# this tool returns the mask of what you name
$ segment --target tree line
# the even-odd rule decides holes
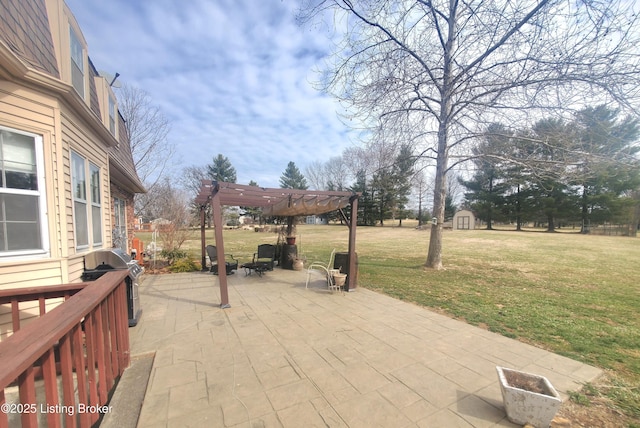
[[[636,156],[639,151],[638,140],[640,133],[639,120],[630,116],[620,117],[620,110],[601,105],[580,110],[569,120],[553,117],[543,118],[527,129],[510,129],[499,123],[489,125],[473,152],[474,173],[470,179],[458,179],[466,189],[465,203],[486,225],[487,229],[492,229],[494,222],[514,222],[518,231],[523,224],[531,222],[546,226],[549,232],[560,226],[570,224],[579,226],[582,232],[588,233],[590,226],[609,222],[629,225],[629,232],[635,235],[638,223],[636,208],[639,202],[640,174],[640,161]]]

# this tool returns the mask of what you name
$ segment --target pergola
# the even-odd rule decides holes
[[[348,272],[347,283],[350,290],[356,288],[356,268],[355,245],[357,218],[357,205],[359,194],[345,191],[314,191],[310,190],[266,188],[207,180],[202,180],[199,193],[195,200],[200,208],[201,238],[202,266],[206,266],[205,249],[205,206],[210,205],[213,213],[214,233],[218,260],[224,260],[224,252],[222,213],[221,206],[261,207],[265,216],[281,216],[285,217],[307,215],[318,215],[333,211],[339,211],[349,228],[348,253]],[[230,308],[228,294],[226,269],[219,269],[218,274],[221,298],[221,308]],[[351,206],[351,218],[347,218],[343,208]]]

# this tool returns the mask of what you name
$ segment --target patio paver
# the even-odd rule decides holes
[[[441,315],[424,308],[361,288],[351,293],[328,293],[325,280],[319,277],[305,290],[305,273],[277,269],[260,277],[236,274],[229,277],[229,296],[231,308],[221,310],[217,277],[207,273],[146,276],[140,288],[143,313],[138,325],[130,329],[132,355],[157,352],[137,427],[293,427],[310,426],[349,427],[510,427],[503,408],[495,367],[499,365],[540,374],[547,377],[563,396],[600,375],[600,370]]]

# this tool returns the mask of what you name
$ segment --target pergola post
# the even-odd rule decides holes
[[[205,271],[206,269],[206,261],[205,248],[206,244],[205,223],[205,213],[206,205],[202,204],[200,206],[200,224],[201,246],[201,260],[202,270]]]
[[[348,275],[347,279],[348,291],[357,288],[357,275],[356,254],[355,250],[356,246],[355,240],[356,240],[357,215],[358,207],[358,196],[354,196],[350,198],[351,212],[349,227],[348,252],[349,275]]]
[[[218,267],[218,276],[220,291],[221,302],[220,305],[221,308],[230,308],[228,293],[227,278],[223,237],[222,214],[218,183],[214,183],[211,202],[214,225],[214,233],[217,253]]]

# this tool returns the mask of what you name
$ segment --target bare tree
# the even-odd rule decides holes
[[[346,162],[342,156],[336,156],[330,158],[325,164],[325,172],[327,183],[327,188],[340,191],[344,190],[347,186],[347,182],[351,175],[346,167]]]
[[[183,191],[172,184],[170,179],[166,177],[155,185],[151,193],[155,193],[153,198],[155,218],[165,220],[158,224],[158,236],[164,253],[169,255],[179,250],[186,240],[191,238],[193,233],[190,228],[193,218],[190,212],[187,195]]]
[[[418,171],[413,177],[412,182],[414,193],[417,198],[418,208],[418,228],[422,228],[423,224],[423,220],[428,191],[431,190],[430,180],[427,176],[424,171]]]
[[[318,160],[316,160],[307,165],[304,170],[304,175],[309,181],[311,188],[317,190],[326,190],[326,182],[325,164]]]
[[[152,104],[151,96],[145,91],[125,84],[118,90],[119,110],[125,121],[125,127],[130,143],[136,171],[149,192],[163,179],[168,162],[174,162],[175,147],[169,143],[168,136],[170,129],[169,121],[158,107]],[[136,215],[141,215],[147,205],[151,202],[149,196],[136,195]]]
[[[181,183],[183,188],[187,190],[190,195],[194,198],[197,196],[200,191],[203,179],[210,179],[207,170],[207,166],[191,166],[183,169],[181,176]]]
[[[633,10],[635,3],[624,0],[598,0],[582,1],[562,0],[482,1],[448,0],[308,0],[301,18],[321,20],[333,12],[332,26],[344,33],[327,65],[320,86],[341,100],[364,125],[370,127],[374,135],[383,133],[386,141],[410,143],[424,156],[432,157],[435,162],[434,213],[438,223],[432,226],[425,267],[442,269],[442,224],[445,216],[446,176],[448,170],[469,156],[468,142],[490,122],[515,123],[533,123],[544,112],[554,111],[560,114],[598,102],[632,110],[640,78],[638,14]]]

